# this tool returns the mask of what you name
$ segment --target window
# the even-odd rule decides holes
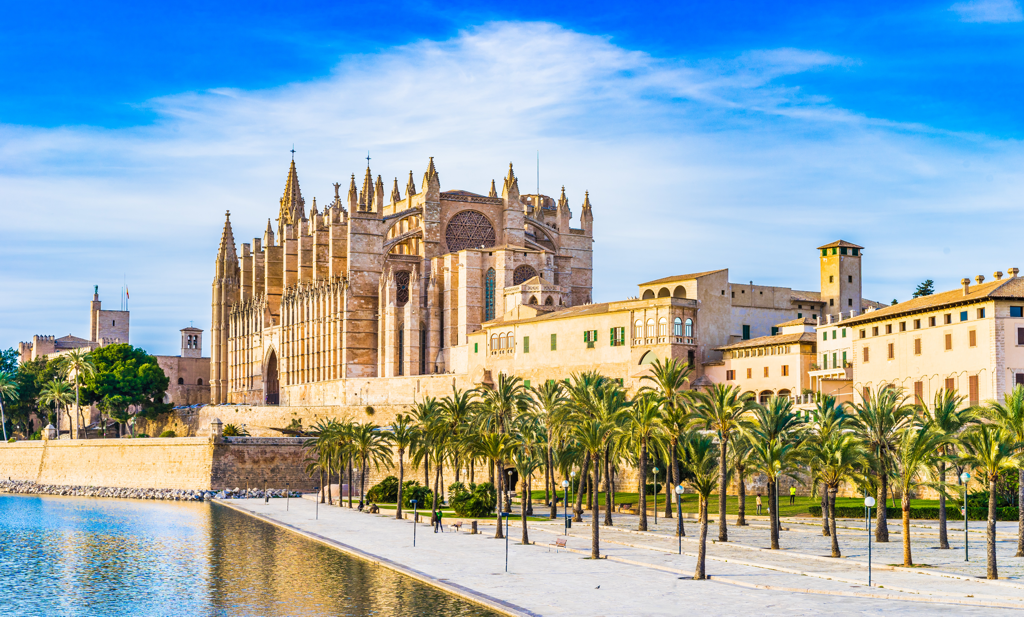
[[[961,311],[960,314],[960,321],[967,321],[968,319],[968,312],[966,311]]]
[[[735,380],[735,370],[727,370],[726,373],[726,380],[729,381]]]
[[[587,345],[587,348],[594,348],[596,344],[597,336],[597,330],[589,330],[584,332],[584,341]]]
[[[751,337],[751,333],[750,326],[748,325],[743,325],[742,328],[742,340],[749,340]]]
[[[489,268],[485,276],[485,321],[489,321],[495,319],[495,272],[494,268]]]
[[[879,334],[879,327],[877,326],[873,327],[872,328],[872,336],[878,336]]]
[[[748,368],[746,374],[747,379],[751,379],[752,377],[752,369],[750,368]]]
[[[915,404],[922,405],[924,404],[923,391],[923,381],[915,381],[914,384],[914,392]]]
[[[1010,306],[1010,317],[1024,317],[1024,307],[1020,306]]]
[[[823,340],[828,340],[828,335],[827,331],[825,332],[823,332]]]
[[[643,324],[642,320],[636,320],[634,323],[634,338],[643,338]]]
[[[865,363],[869,362],[869,348],[866,346],[862,348],[863,360]]]
[[[914,354],[917,355],[921,355],[921,348],[922,344],[921,342],[922,338],[915,338],[914,341]]]
[[[1024,373],[1019,373],[1015,374],[1015,384],[1018,385],[1024,385]]]
[[[945,350],[952,350],[952,337],[951,333],[947,333],[946,335],[945,333]]]
[[[977,375],[971,375],[969,378],[969,405],[976,406],[979,402],[979,379]]]
[[[943,319],[944,317],[944,324],[948,324],[947,325],[952,323],[952,315],[950,314],[944,314]]]
[[[524,336],[523,339],[523,353],[529,353],[530,349],[529,345],[530,341],[529,340],[529,336]]]
[[[1017,331],[1017,345],[1024,345],[1024,328],[1018,328]]]
[[[782,372],[782,376],[789,376],[789,366],[784,364],[781,368]]]
[[[886,324],[885,329],[886,327],[886,334],[892,334],[892,324]]]
[[[765,378],[769,377],[769,367],[764,367],[763,372]]]
[[[848,306],[853,306],[853,302],[851,297],[849,300],[848,298]]]
[[[779,331],[779,328],[775,326],[772,326],[771,329],[771,335],[774,336],[778,335]]]
[[[888,359],[894,359],[894,344],[889,342],[888,347]]]
[[[828,250],[826,249],[822,249],[822,255],[823,257],[827,256],[828,252]]]
[[[834,281],[834,276],[830,275],[829,278],[829,283],[833,283]]]
[[[529,380],[524,380],[524,382],[523,383],[525,388],[529,389],[531,386],[531,381]]]
[[[847,362],[847,353],[848,352],[844,351],[842,353],[842,358],[843,366],[845,369]]]
[[[842,247],[841,246],[840,251],[842,255],[846,255],[847,253],[847,247]]]
[[[610,329],[610,342],[611,346],[621,346],[625,344],[625,327],[616,327]]]
[[[827,354],[823,354],[822,357],[822,368],[827,370],[828,366],[828,358]]]
[[[673,335],[678,337],[683,336],[683,327],[681,318],[677,317],[673,319]]]
[[[947,392],[951,392],[955,390],[955,378],[945,378],[945,388]]]
[[[906,324],[907,326],[906,322],[900,322],[899,327],[899,331],[901,332],[905,332],[907,329]]]
[[[203,385],[203,381],[202,378],[199,378],[197,381],[197,385],[201,386]]]
[[[797,318],[803,318],[803,317],[802,313],[797,312],[799,313],[797,313]]]
[[[693,337],[693,320],[689,318],[685,320],[684,329],[684,336],[689,337]]]
[[[846,330],[844,327],[841,331],[841,337],[844,338],[846,337]]]
[[[179,377],[177,381],[178,385],[184,385],[184,379],[180,377]]]
[[[985,317],[985,308],[980,308],[978,309],[977,310],[977,318],[980,319],[984,319]]]
[[[852,275],[848,275],[848,282],[851,283],[853,282],[853,278]],[[856,249],[854,249],[854,254],[856,254]],[[851,299],[851,303],[852,305],[852,301]]]
[[[933,317],[929,317],[929,327],[933,327],[936,326],[936,317],[932,316]]]
[[[913,323],[914,325],[914,329],[920,329],[921,327],[921,320],[919,319],[915,319]]]
[[[550,337],[550,345],[551,351],[556,351],[557,349],[557,334],[551,334]]]
[[[498,335],[492,333],[491,337],[491,341],[490,346],[492,350],[496,350],[499,349],[499,344]]]
[[[829,304],[830,306],[834,306],[834,299],[829,298]]]
[[[666,318],[662,317],[659,321],[659,330],[658,335],[663,337],[668,336],[668,322]]]
[[[837,353],[834,352],[832,355],[832,364],[833,368],[838,368],[837,359]]]
[[[832,332],[832,339],[835,340],[837,335],[837,330],[834,329]]]
[[[976,330],[970,330],[969,333],[969,346],[972,347],[976,347],[977,345]]]
[[[866,338],[866,331],[865,329],[861,329],[859,333],[859,338],[864,339],[862,338]]]

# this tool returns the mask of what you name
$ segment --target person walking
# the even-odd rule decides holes
[[[790,506],[795,504],[796,490],[795,486],[791,486],[790,489],[790,498],[789,502]]]
[[[443,534],[442,514],[441,510],[437,510],[434,521],[434,532],[438,533],[439,529]]]
[[[761,493],[758,493],[756,497],[756,499],[757,515],[760,516],[762,512],[762,498]]]

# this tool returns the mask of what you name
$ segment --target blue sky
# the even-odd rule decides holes
[[[679,2],[662,5],[613,2],[496,4],[468,3],[177,3],[166,9],[151,3],[24,3],[6,7],[0,41],[0,204],[7,222],[0,230],[0,344],[7,346],[37,333],[86,335],[90,286],[99,283],[106,305],[115,307],[124,276],[132,292],[133,342],[157,353],[176,353],[180,326],[208,327],[212,263],[225,209],[230,209],[238,242],[259,234],[276,208],[293,142],[304,196],[330,199],[330,183],[361,172],[366,149],[372,152],[374,172],[389,177],[422,172],[428,156],[435,156],[444,189],[484,190],[513,161],[526,188],[534,186],[536,150],[541,152],[541,191],[554,194],[563,183],[575,210],[589,189],[596,215],[595,299],[609,300],[635,293],[635,283],[674,273],[729,266],[732,280],[817,289],[816,246],[840,237],[865,245],[865,295],[876,300],[907,299],[915,284],[927,277],[950,289],[962,278],[1018,265],[1024,158],[1024,17],[1019,0],[887,3]]]

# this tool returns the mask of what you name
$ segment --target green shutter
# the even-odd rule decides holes
[[[524,380],[524,385],[527,389],[531,387],[531,383],[530,380]]]
[[[478,343],[474,343],[474,353],[478,353]]]
[[[530,350],[529,345],[529,336],[524,336],[523,341],[524,354],[525,353],[529,353]],[[528,388],[528,383],[527,386]]]
[[[557,349],[557,334],[551,334],[551,350],[554,351]]]

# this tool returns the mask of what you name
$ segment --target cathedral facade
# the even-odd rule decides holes
[[[334,200],[320,211],[314,200],[307,213],[294,162],[290,166],[275,225],[269,218],[264,235],[236,248],[230,218],[226,220],[216,261],[212,308],[211,397],[213,403],[288,404],[290,391],[334,381],[344,390],[344,380],[446,374],[466,375],[470,369],[470,334],[521,305],[534,311],[547,312],[591,303],[593,218],[589,195],[584,196],[577,229],[570,225],[571,213],[564,189],[557,200],[545,195],[521,194],[511,165],[499,191],[493,179],[487,195],[461,190],[443,191],[432,157],[417,189],[411,170],[402,194],[396,177],[389,193],[368,167],[359,190],[353,174],[346,199],[336,183]]]

